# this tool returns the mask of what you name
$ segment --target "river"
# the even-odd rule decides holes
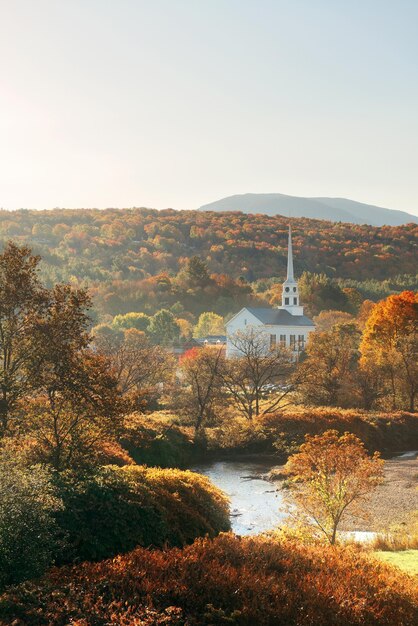
[[[282,493],[274,483],[264,480],[260,476],[269,472],[272,467],[277,466],[272,460],[259,460],[248,459],[237,461],[214,461],[192,467],[192,469],[209,477],[211,481],[228,495],[230,500],[232,531],[239,535],[254,535],[274,528],[281,525],[286,517],[285,506]],[[403,495],[408,501],[402,503],[401,509],[407,513],[416,510],[416,498],[412,501],[415,491],[408,488],[413,480],[416,472],[415,467],[418,451],[409,451],[386,462],[385,467],[385,483],[377,489],[373,506],[379,514],[383,501],[389,513],[387,528],[393,521],[393,517],[399,514],[399,500]],[[372,540],[377,534],[370,528],[361,530],[355,527],[343,533],[347,537],[363,542]]]
[[[230,497],[231,515],[231,524],[233,532],[240,535],[251,535],[270,530],[279,525],[286,516],[282,495],[275,485],[259,477],[260,475],[268,472],[275,464],[268,462],[242,461],[217,461],[193,467],[193,470],[208,476],[212,482],[226,493]]]

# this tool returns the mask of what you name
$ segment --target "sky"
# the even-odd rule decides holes
[[[281,193],[303,196],[339,196],[418,214],[418,1],[412,0],[200,0],[0,0],[0,207],[7,209],[69,207],[141,207],[191,209],[234,193]]]

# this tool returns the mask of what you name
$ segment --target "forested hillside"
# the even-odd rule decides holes
[[[188,312],[195,315],[205,310],[213,310],[225,316],[245,303],[259,303],[271,300],[271,286],[285,276],[288,219],[281,216],[251,215],[232,213],[139,209],[77,210],[56,209],[47,211],[0,211],[0,240],[2,245],[9,239],[28,244],[42,257],[42,278],[50,285],[58,281],[87,284],[92,290],[97,311],[102,314],[114,314],[134,310],[152,313],[163,307],[177,307],[176,313]],[[355,287],[366,297],[376,298],[416,285],[418,224],[377,227],[296,218],[291,219],[296,272],[300,277],[304,271],[319,274],[342,287]],[[199,265],[194,258],[191,268],[189,260],[196,256],[203,262]]]

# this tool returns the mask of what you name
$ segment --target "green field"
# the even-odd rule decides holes
[[[407,573],[411,574],[418,575],[418,550],[414,550],[413,549],[395,552],[385,551],[376,551],[374,554],[380,559],[401,569]]]

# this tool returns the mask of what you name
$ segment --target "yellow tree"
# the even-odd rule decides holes
[[[199,317],[198,323],[194,328],[194,336],[200,338],[210,335],[223,335],[225,332],[224,322],[223,317],[212,312],[203,312]]]
[[[290,494],[292,504],[296,504],[299,513],[298,520],[319,530],[333,546],[336,542],[338,529],[346,513],[359,517],[364,516],[364,505],[370,494],[382,480],[383,463],[377,452],[371,457],[367,454],[362,442],[355,435],[348,433],[341,435],[336,430],[329,430],[321,435],[311,436],[307,434],[299,452],[290,457],[285,467],[286,472],[290,478]]]
[[[376,304],[367,320],[360,345],[361,359],[361,367],[374,367],[384,373],[392,396],[392,408],[398,408],[398,399],[406,396],[408,400],[408,408],[413,413],[415,409],[415,401],[418,389],[418,294],[411,291],[405,291],[400,294],[391,296]]]

